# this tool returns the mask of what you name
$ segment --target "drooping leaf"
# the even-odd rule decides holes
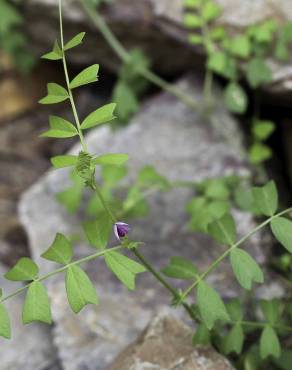
[[[58,60],[62,59],[62,51],[59,46],[57,41],[55,41],[53,49],[51,52],[45,54],[41,57],[42,59],[53,60]]]
[[[40,321],[51,325],[52,320],[51,313],[50,304],[46,289],[43,284],[37,281],[33,281],[30,285],[28,289],[23,308],[22,317],[23,324],[28,324],[34,321]]]
[[[144,266],[115,251],[110,252],[105,254],[105,261],[108,267],[125,286],[130,290],[135,290],[135,278],[136,274],[144,272],[145,270]]]
[[[202,317],[204,323],[209,330],[212,329],[216,321],[219,320],[225,322],[229,322],[229,316],[226,310],[224,303],[219,295],[213,288],[203,281],[200,281],[198,285],[197,294],[197,300],[201,317]]]
[[[69,97],[67,90],[63,87],[55,83],[48,83],[47,86],[48,93],[46,97],[42,98],[39,102],[41,104],[53,104],[62,102],[68,99]]]
[[[5,337],[3,338],[10,339],[11,337],[11,329],[10,320],[7,309],[5,307],[3,304],[0,304],[0,337]]]
[[[223,345],[224,351],[225,354],[229,354],[233,352],[239,355],[242,351],[244,340],[244,335],[243,330],[241,325],[237,323],[232,328],[228,334],[228,335],[224,337]]]
[[[232,321],[241,321],[243,317],[243,313],[242,306],[239,300],[240,299],[231,299],[226,305],[227,311]]]
[[[124,164],[128,161],[129,157],[128,154],[123,154],[111,153],[107,153],[109,154],[104,154],[97,157],[93,159],[93,162],[96,166],[96,164],[103,165],[114,165],[119,166]]]
[[[89,114],[84,120],[81,125],[82,130],[83,129],[88,129],[95,126],[108,122],[114,119],[115,117],[113,113],[115,109],[116,105],[115,103],[112,103],[105,105],[102,107]]]
[[[72,250],[72,245],[70,241],[62,234],[61,233],[57,233],[55,238],[52,244],[41,256],[46,259],[52,261],[65,265],[69,264],[71,261],[73,253]]]
[[[270,355],[274,357],[279,358],[281,354],[281,348],[278,337],[275,331],[271,326],[267,325],[264,329],[261,335],[260,340],[260,354],[262,359],[266,359]]]
[[[84,231],[87,238],[90,244],[91,245],[96,248],[101,249],[105,249],[107,246],[112,228],[112,222],[108,215],[104,214],[95,221],[86,221],[83,225]]]
[[[274,182],[275,181],[269,181],[265,186],[261,187],[254,187],[253,190],[253,195],[258,209],[266,216],[273,216],[276,212],[278,208],[278,194],[276,186]]]
[[[66,167],[70,167],[75,165],[77,161],[77,156],[73,155],[59,155],[51,158],[51,162],[54,167],[55,168],[57,169]]]
[[[30,258],[26,257],[21,257],[17,262],[8,272],[4,275],[6,279],[14,281],[28,281],[33,280],[37,277],[38,273],[39,270],[37,265]]]
[[[113,92],[113,100],[117,103],[116,114],[118,118],[121,122],[127,122],[131,117],[134,114],[139,110],[139,102],[137,94],[132,87],[127,81],[121,80],[116,85]]]
[[[226,107],[233,113],[235,113],[240,114],[245,112],[247,108],[248,103],[248,99],[246,94],[242,87],[237,83],[233,82],[229,83],[224,92],[224,99]]]
[[[98,81],[97,80],[97,78],[99,67],[98,63],[88,67],[78,74],[70,83],[70,88],[73,89],[78,87],[84,85]]]
[[[191,261],[187,260],[186,259],[182,257],[178,257],[174,256],[175,257],[171,257],[170,262],[167,266],[162,269],[163,274],[169,277],[177,279],[196,279],[198,272],[196,268]]]
[[[212,236],[216,241],[220,243],[229,245],[229,246],[233,245],[236,241],[237,234],[236,233],[236,227],[235,222],[233,218],[230,214],[226,214],[221,218],[214,221],[208,225],[208,234]]]
[[[292,222],[289,220],[283,217],[277,217],[271,221],[271,229],[276,239],[291,253],[292,253]]]
[[[263,283],[264,279],[263,273],[261,269],[257,263],[248,253],[243,250],[239,248],[236,248],[231,251],[230,256],[231,264],[235,275],[240,285],[245,289],[250,290],[252,287],[252,283],[255,282],[259,283]]]
[[[41,137],[65,138],[69,138],[78,135],[78,132],[76,128],[73,124],[66,120],[60,117],[56,116],[51,116],[49,117],[50,129],[42,134],[41,133]]]
[[[98,299],[96,291],[91,281],[86,273],[77,265],[74,265],[67,268],[65,281],[66,287],[67,296],[70,306],[74,313],[79,313],[83,307],[89,304],[98,304]]]
[[[83,39],[85,35],[85,32],[80,32],[65,44],[64,49],[64,50],[68,50],[77,46],[82,43]]]

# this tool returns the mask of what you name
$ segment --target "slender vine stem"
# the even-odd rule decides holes
[[[103,19],[93,5],[89,4],[89,2],[85,0],[79,0],[84,9],[87,14],[94,24],[99,30],[110,46],[117,55],[121,60],[122,62],[127,63],[131,60],[131,56],[116,37]],[[196,111],[200,110],[200,105],[191,98],[181,90],[170,84],[147,68],[138,66],[137,71],[140,75],[152,83],[173,95],[190,108]]]
[[[59,0],[59,13],[60,35],[61,47],[62,55],[62,59],[64,71],[65,78],[70,102],[76,125],[80,139],[81,145],[83,149],[86,153],[87,147],[81,127],[81,126],[74,99],[71,88],[70,87],[70,82],[67,65],[65,52],[64,47],[63,27],[62,14],[62,0]]]
[[[253,235],[260,230],[266,226],[274,219],[281,216],[291,212],[292,211],[292,207],[290,208],[285,210],[269,218],[249,232],[238,241],[234,244],[222,254],[208,267],[206,271],[202,273],[190,287],[185,290],[181,296],[181,299],[184,300],[192,291],[199,283],[201,281],[207,277],[227,256],[231,253],[231,251],[238,247],[251,237]]]
[[[75,265],[79,265],[81,264],[97,258],[113,251],[116,251],[123,248],[124,247],[120,245],[120,246],[113,247],[82,258],[78,260],[74,261],[51,272],[37,278],[31,282],[16,290],[10,294],[7,295],[0,299],[0,303],[2,303],[7,300],[21,293],[27,289],[28,289],[30,285],[34,282],[40,282],[46,280],[51,277],[55,275],[65,271],[70,267]]]

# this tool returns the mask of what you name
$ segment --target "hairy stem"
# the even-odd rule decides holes
[[[238,241],[229,248],[222,254],[209,266],[205,272],[203,272],[189,288],[187,288],[181,296],[181,299],[184,300],[192,291],[198,285],[200,281],[204,279],[231,253],[231,251],[238,247],[251,237],[253,235],[260,230],[266,226],[274,219],[283,215],[291,212],[292,211],[292,207],[290,208],[285,210],[269,218],[249,232]]]

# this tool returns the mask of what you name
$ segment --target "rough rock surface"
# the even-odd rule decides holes
[[[126,47],[138,46],[143,48],[153,61],[154,68],[164,73],[176,73],[189,68],[194,68],[199,59],[196,50],[190,50],[187,41],[187,35],[182,26],[183,8],[183,1],[179,0],[111,0],[108,5],[102,7],[102,13],[114,32]],[[223,14],[218,22],[235,32],[271,17],[278,19],[281,23],[292,20],[292,9],[290,0],[216,0],[223,7]],[[64,0],[64,14],[66,21],[66,34],[70,36],[81,30],[88,31],[87,40],[84,47],[70,53],[79,62],[94,62],[99,61],[104,65],[114,69],[117,65],[117,61],[97,31],[92,27],[88,28],[88,21],[77,0]],[[56,37],[58,27],[56,2],[52,0],[27,0],[23,6],[23,13],[26,18],[29,31],[34,45],[43,52],[51,46]],[[290,64],[280,64],[272,60],[271,64],[273,71],[275,88],[280,91],[292,91],[292,69]],[[136,32],[128,32],[134,28]],[[46,14],[45,19],[42,14]]]
[[[56,349],[52,346],[51,328],[42,324],[36,323],[27,326],[23,326],[21,322],[21,316],[23,300],[23,297],[17,296],[5,303],[6,306],[11,318],[12,328],[12,340],[7,340],[0,337],[0,352],[1,362],[0,366],[1,370],[59,370],[57,355]],[[5,295],[13,291],[20,286],[18,283],[13,283],[8,281],[1,276],[8,270],[0,263],[0,285],[3,289]]]
[[[152,320],[144,332],[138,339],[119,355],[109,370],[177,370],[232,370],[233,368],[229,362],[211,348],[207,347],[193,347],[191,342],[192,332],[189,327],[182,322],[169,315],[161,314]]]
[[[217,124],[216,129],[171,96],[163,93],[152,99],[143,106],[142,110],[127,127],[113,132],[106,126],[92,131],[87,138],[90,151],[95,153],[114,152],[125,152],[130,155],[129,168],[130,178],[145,164],[153,164],[157,170],[172,180],[190,180],[195,181],[234,173],[243,174],[247,173],[239,128],[234,120],[225,111],[218,95]],[[90,275],[95,281],[102,303],[96,307],[86,307],[77,319],[71,312],[66,301],[62,279],[59,275],[48,285],[53,302],[53,314],[55,322],[54,338],[64,370],[104,370],[113,360],[115,355],[136,337],[155,311],[159,311],[169,304],[170,297],[149,274],[143,274],[138,278],[136,291],[129,293],[106,269],[101,259],[85,266]],[[147,242],[142,252],[159,268],[166,264],[170,256],[179,255],[191,258],[203,271],[221,250],[210,238],[204,235],[190,233],[186,227],[185,202],[193,195],[191,190],[178,188],[166,193],[154,195],[151,199],[151,211],[147,220],[137,220],[132,224],[133,238]],[[55,200],[55,193],[64,189],[68,184],[68,170],[51,171],[23,195],[20,205],[20,216],[29,238],[32,253],[44,271],[52,270],[52,263],[38,257],[52,241],[56,232],[63,232],[69,235],[78,232],[78,216],[70,216]],[[232,296],[238,292],[238,286],[234,281],[229,265],[225,263],[209,279],[226,296]],[[246,246],[259,262],[264,262],[269,250],[269,245],[261,235],[256,235]],[[190,95],[198,99],[198,87],[193,79],[186,79],[178,84]],[[239,213],[239,232],[243,233],[252,228],[253,220],[248,214]],[[83,244],[75,247],[75,255],[80,256],[90,253]],[[223,132],[233,137],[237,146],[231,146],[222,137]],[[72,150],[76,152],[80,148],[76,147]],[[180,311],[176,315],[183,315]]]

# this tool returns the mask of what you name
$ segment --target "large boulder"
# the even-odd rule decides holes
[[[168,370],[231,370],[235,368],[224,358],[209,347],[194,347],[191,340],[192,336],[192,330],[182,322],[169,315],[162,313],[154,318],[141,336],[132,344],[120,354],[109,369],[110,370]]]
[[[127,0],[111,0],[101,8],[101,12],[113,31],[127,48],[141,47],[151,59],[156,70],[168,74],[173,74],[183,71],[187,68],[193,68],[198,67],[198,57],[201,53],[200,49],[188,47],[187,33],[182,26],[182,22],[184,10],[182,0],[141,0],[137,1]],[[217,22],[236,34],[253,24],[271,18],[275,18],[282,24],[292,19],[292,11],[290,0],[260,0],[252,1],[230,0],[216,0],[223,9],[223,13]],[[87,39],[85,45],[69,53],[71,58],[80,63],[99,62],[111,69],[116,69],[118,64],[116,58],[97,30],[91,25],[78,0],[63,0],[64,7],[65,27],[67,37],[81,31],[88,31]],[[22,12],[27,22],[27,28],[33,44],[39,51],[44,52],[50,48],[58,33],[58,12],[56,2],[51,0],[27,0],[22,7]],[[271,58],[270,62],[273,72],[273,88],[279,91],[291,91],[292,70],[290,64],[280,63]]]
[[[230,174],[247,175],[249,171],[247,166],[239,128],[235,120],[228,114],[220,100],[220,90],[216,98],[218,104],[216,111],[217,125],[213,126],[168,94],[164,93],[158,95],[144,104],[141,110],[127,127],[113,131],[107,126],[92,130],[86,138],[90,151],[99,154],[107,152],[125,152],[130,155],[129,168],[130,178],[133,178],[139,169],[146,164],[153,164],[159,172],[173,180],[200,181],[207,178],[219,177]],[[78,319],[69,309],[63,284],[63,276],[57,276],[48,284],[53,303],[53,314],[55,322],[54,336],[64,370],[103,370],[112,362],[115,355],[136,337],[153,313],[167,307],[170,302],[170,296],[153,278],[150,274],[143,274],[138,278],[136,291],[130,294],[107,269],[101,259],[84,266],[95,282],[102,303],[96,307],[88,307],[82,311]],[[190,233],[186,227],[187,217],[184,210],[185,204],[193,195],[193,190],[188,188],[177,188],[170,191],[153,195],[150,200],[151,211],[147,219],[132,221],[132,238],[146,242],[142,250],[158,269],[166,264],[170,256],[179,255],[189,258],[203,271],[222,250],[207,235]],[[68,186],[69,180],[68,171],[64,169],[48,173],[22,196],[19,209],[20,217],[28,235],[32,254],[40,265],[43,272],[51,271],[53,264],[39,257],[52,241],[57,232],[77,235],[79,228],[80,216],[69,215],[55,199],[55,194]],[[218,267],[209,280],[228,298],[238,294],[238,286],[227,262]],[[260,263],[264,263],[269,254],[270,248],[269,240],[261,233],[249,239],[246,247]],[[247,233],[256,223],[248,213],[236,212],[239,228],[239,234]],[[199,98],[200,87],[194,79],[187,78],[176,85],[195,98]],[[89,250],[81,242],[74,250],[79,257],[89,254]],[[233,138],[233,146],[226,140],[227,136]],[[183,313],[177,309],[177,315],[181,317]],[[79,147],[74,147],[72,152],[78,152]]]

